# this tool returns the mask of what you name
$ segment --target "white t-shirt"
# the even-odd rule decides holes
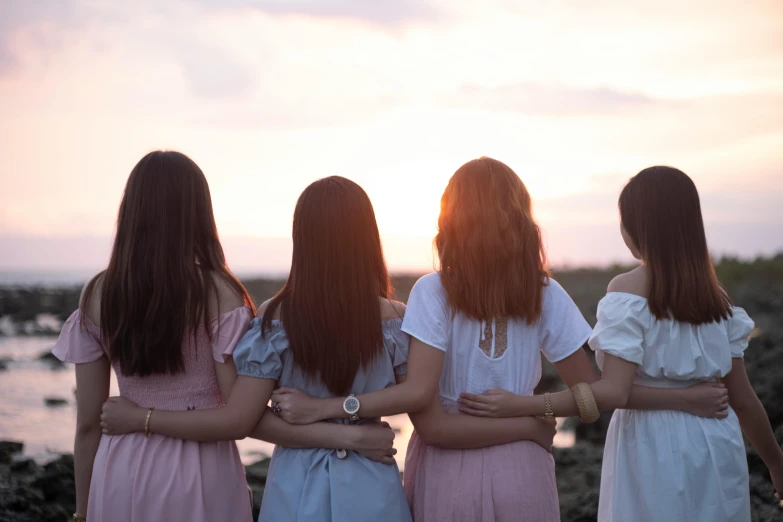
[[[552,362],[557,362],[571,355],[583,346],[591,334],[591,329],[574,302],[558,283],[551,278],[543,293],[542,314],[537,323],[529,324],[520,319],[509,319],[507,328],[505,352],[498,357],[487,356],[479,347],[484,335],[484,322],[466,317],[462,312],[452,313],[438,272],[420,278],[411,291],[402,327],[403,331],[425,343],[446,352],[439,387],[441,398],[456,401],[461,393],[479,393],[492,389],[504,389],[519,395],[531,395],[542,376],[539,350]],[[495,341],[498,337],[493,334],[491,354],[495,354]],[[495,320],[490,327],[495,331]]]

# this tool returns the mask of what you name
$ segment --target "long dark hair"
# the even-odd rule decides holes
[[[391,287],[373,207],[367,195],[359,185],[345,178],[334,176],[316,181],[306,188],[300,196],[296,205],[293,222],[293,251],[291,271],[284,287],[270,302],[263,316],[262,329],[267,334],[277,307],[288,338],[294,362],[307,377],[320,380],[332,394],[339,395],[348,392],[360,367],[365,368],[381,353],[383,340],[379,299],[391,296]]]
[[[541,239],[540,230],[533,218],[531,198],[523,182],[510,167],[495,159],[484,157],[467,162],[459,168],[451,178],[441,200],[441,209],[435,241],[441,267],[441,278],[450,306],[470,317],[486,321],[494,317],[512,317],[524,319],[529,323],[535,322],[541,315],[543,289],[548,280],[545,251]]]
[[[173,151],[155,151],[144,156],[133,169],[128,179],[119,210],[116,235],[108,268],[89,283],[82,302],[87,304],[100,279],[100,318],[101,342],[107,347],[110,359],[118,362],[122,374],[144,377],[155,374],[174,374],[183,371],[183,340],[187,337],[195,338],[202,328],[211,339],[211,330],[208,326],[210,299],[217,296],[216,276],[223,280],[253,310],[252,299],[227,266],[216,228],[208,185],[202,170],[187,156]]]
[[[724,320],[732,315],[730,299],[719,282],[708,249],[698,193],[695,184],[685,173],[672,167],[656,166],[643,170],[630,180],[621,193],[619,203],[622,224],[638,250],[648,270],[649,284],[648,302],[651,312],[659,319],[672,318],[678,321],[696,324]]]

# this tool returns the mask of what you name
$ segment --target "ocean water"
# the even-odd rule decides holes
[[[8,370],[0,370],[0,440],[14,440],[24,442],[24,455],[43,463],[60,453],[73,451],[73,437],[75,432],[76,406],[74,397],[75,375],[73,365],[68,364],[54,370],[48,362],[38,360],[38,356],[51,350],[56,339],[52,337],[18,336],[0,336],[0,360],[7,360]],[[404,468],[404,458],[413,427],[406,415],[399,415],[386,419],[397,433],[394,446],[398,451],[396,458],[400,468]],[[248,464],[271,455],[274,445],[253,439],[245,439],[237,442],[243,463]],[[562,447],[573,445],[574,440],[573,433],[560,431],[555,440],[555,445]],[[44,401],[47,397],[67,399],[68,403],[62,406],[52,407],[46,406]],[[111,395],[119,394],[116,379],[112,374]]]

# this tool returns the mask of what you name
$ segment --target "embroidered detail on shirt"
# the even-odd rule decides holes
[[[507,342],[508,318],[502,318],[489,322],[484,322],[483,333],[479,341],[479,347],[486,356],[492,358],[499,358],[504,354],[507,348]],[[493,337],[494,339],[494,352],[493,349]],[[493,322],[495,325],[493,334]]]

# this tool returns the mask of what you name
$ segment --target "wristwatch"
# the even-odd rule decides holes
[[[354,394],[350,394],[343,403],[343,407],[344,411],[348,414],[351,421],[358,421],[359,419],[358,413],[360,408],[360,402]]]

